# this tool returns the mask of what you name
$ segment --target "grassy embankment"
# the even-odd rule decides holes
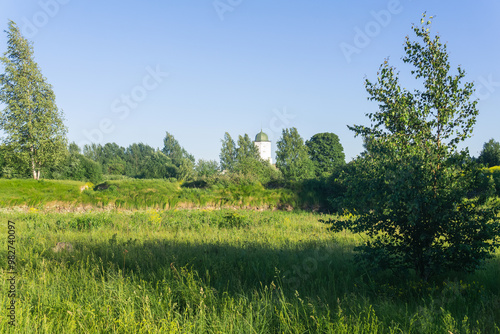
[[[375,277],[356,267],[353,261],[353,248],[363,237],[346,233],[332,234],[325,224],[318,222],[319,215],[304,213],[214,210],[120,211],[81,213],[46,213],[32,209],[25,213],[6,211],[0,214],[0,228],[6,244],[7,220],[16,221],[17,290],[16,327],[7,326],[5,307],[10,300],[5,293],[0,293],[0,333],[12,333],[313,333],[500,333],[500,253],[476,274],[455,276],[427,283],[386,274]],[[6,246],[0,249],[0,290],[7,292],[6,270]],[[73,243],[74,251],[54,252],[53,247],[60,241]]]
[[[12,180],[0,179],[0,207],[9,207],[20,206],[40,208],[47,207],[65,209],[76,208],[139,209],[157,208],[157,209],[219,207],[246,208],[255,208],[270,209],[285,205],[295,206],[297,202],[297,197],[290,189],[265,189],[261,184],[230,184],[226,186],[214,186],[204,189],[182,187],[182,183],[163,180],[139,180],[131,179],[115,181],[107,181],[108,189],[94,191],[91,186],[89,190],[80,191],[85,182],[71,181],[16,179]]]

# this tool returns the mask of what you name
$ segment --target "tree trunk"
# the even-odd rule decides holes
[[[31,158],[31,164],[33,176],[33,177],[36,181],[38,179],[37,176],[37,172],[35,168],[35,163],[33,155]],[[33,147],[31,147],[32,155],[34,150]]]
[[[39,180],[40,176],[40,169],[37,170],[35,162],[35,150],[33,146],[32,145],[30,149],[32,153],[31,160],[31,165],[32,169],[33,177],[35,180]]]

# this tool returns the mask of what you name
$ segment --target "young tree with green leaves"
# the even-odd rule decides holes
[[[277,143],[276,160],[276,167],[280,170],[287,181],[297,181],[315,177],[314,176],[314,167],[313,163],[309,157],[307,149],[302,138],[295,127],[289,129],[287,128],[282,130],[282,136]]]
[[[413,66],[412,75],[421,82],[423,88],[412,92],[402,87],[395,69],[386,61],[380,66],[377,82],[366,81],[366,88],[372,101],[378,102],[380,110],[367,114],[372,124],[368,126],[353,126],[348,128],[366,139],[367,152],[353,163],[351,172],[342,179],[347,188],[345,207],[356,212],[352,220],[345,222],[335,222],[336,228],[347,228],[354,232],[365,232],[370,238],[360,249],[366,261],[380,269],[391,269],[398,273],[412,268],[420,278],[426,279],[447,270],[472,271],[495,250],[500,241],[500,224],[498,216],[498,203],[487,198],[468,198],[468,193],[481,173],[480,169],[469,159],[466,151],[460,151],[456,146],[470,135],[477,116],[476,101],[471,100],[474,91],[472,83],[461,83],[466,74],[459,66],[456,74],[451,74],[446,44],[442,44],[438,35],[432,36],[430,32],[432,17],[426,18],[425,13],[419,26],[412,26],[418,41],[413,41],[407,36],[402,61]]]
[[[333,133],[318,133],[311,137],[305,144],[308,149],[308,151],[310,158],[313,162],[315,169],[315,173],[318,177],[331,175],[338,167],[345,164],[345,156],[342,145],[337,135]]]
[[[55,95],[50,84],[47,83],[34,59],[34,53],[32,44],[22,36],[18,27],[13,21],[9,21],[9,28],[7,32],[8,40],[8,49],[0,59],[5,68],[5,73],[0,75],[0,101],[6,105],[0,116],[0,129],[6,133],[5,143],[22,163],[29,166],[34,179],[40,179],[41,169],[51,167],[66,157],[66,136],[67,130],[63,123],[63,114],[57,107],[55,101]]]

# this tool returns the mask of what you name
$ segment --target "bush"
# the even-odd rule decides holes
[[[120,175],[104,174],[103,176],[103,180],[106,181],[113,181],[120,180],[131,179],[131,177],[124,175]]]
[[[246,216],[234,212],[232,213],[228,213],[224,215],[222,220],[219,223],[219,228],[242,228],[247,227],[250,225],[249,221]]]
[[[75,219],[70,221],[68,225],[71,228],[81,231],[89,230],[101,227],[110,225],[112,221],[106,214],[88,214],[90,215],[85,215],[78,217]]]
[[[500,166],[494,166],[489,168],[488,169],[488,170],[490,174],[493,179],[495,186],[496,192],[496,196],[499,196],[500,198]]]
[[[112,184],[106,181],[106,182],[99,184],[93,187],[93,190],[96,191],[105,191],[103,190],[111,191],[115,191],[120,187],[116,184]]]
[[[209,185],[209,183],[204,179],[200,179],[196,180],[188,182],[184,182],[182,185],[183,188],[191,188],[204,189],[208,187]]]

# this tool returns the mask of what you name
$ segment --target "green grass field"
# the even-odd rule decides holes
[[[277,211],[219,210],[118,210],[82,213],[66,213],[46,212],[33,208],[22,212],[5,208],[0,213],[0,230],[5,244],[0,249],[0,299],[2,307],[0,314],[0,332],[5,333],[454,333],[500,333],[500,252],[481,270],[469,275],[448,275],[433,282],[423,283],[411,277],[402,278],[390,273],[380,273],[375,276],[356,266],[352,249],[364,236],[341,233],[333,234],[318,219],[326,217],[315,214]],[[7,274],[7,220],[14,221],[16,227],[17,295],[15,327],[8,325],[6,306],[9,302]],[[70,242],[74,251],[53,251],[57,242]]]
[[[181,182],[172,182],[165,180],[148,180],[128,179],[107,181],[109,189],[92,191],[92,184],[89,190],[80,191],[85,182],[73,181],[18,179],[0,179],[0,207],[24,207],[51,208],[55,210],[73,211],[78,208],[86,210],[93,208],[134,210],[145,209],[202,208],[206,207],[219,208],[248,208],[271,209],[284,205],[297,206],[297,197],[290,189],[265,189],[261,184],[231,184],[227,186],[214,186],[204,189],[184,187]]]

